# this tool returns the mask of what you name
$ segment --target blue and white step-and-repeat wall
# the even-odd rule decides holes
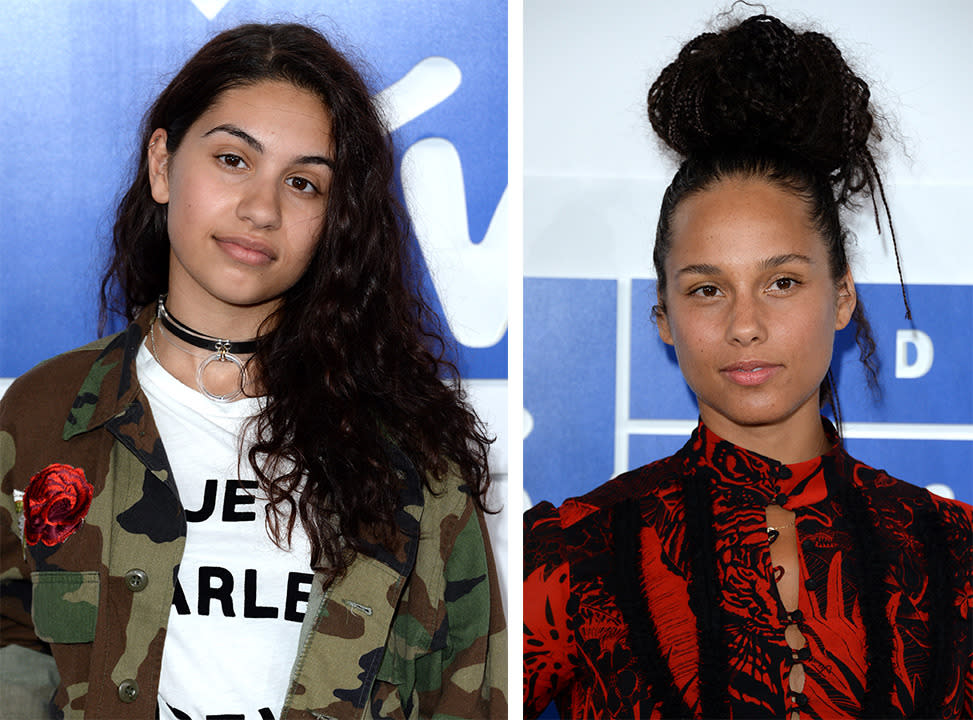
[[[459,365],[474,404],[497,438],[491,458],[497,505],[506,499],[507,455],[507,3],[458,0],[160,0],[133,3],[120,0],[60,0],[56,2],[4,2],[0,8],[0,216],[4,219],[0,242],[0,394],[14,377],[46,358],[94,340],[97,330],[97,293],[114,204],[131,167],[141,116],[170,78],[203,43],[219,31],[248,21],[296,21],[314,25],[343,49],[366,61],[371,88],[383,103],[399,156],[407,202],[427,269],[429,295],[445,316],[458,347]],[[498,559],[506,556],[503,515],[489,518]]]
[[[651,252],[662,194],[677,166],[663,154],[645,118],[645,96],[652,81],[688,39],[715,26],[732,3],[701,0],[677,2],[530,0],[524,8],[525,283],[524,472],[527,504],[581,494],[625,470],[671,454],[683,444],[697,421],[697,408],[670,351],[658,338],[650,313],[656,294]],[[876,232],[869,205],[856,219],[853,269],[877,339],[883,399],[875,403],[865,386],[851,332],[838,334],[834,363],[849,452],[866,462],[941,494],[973,503],[973,238],[968,225],[973,196],[973,145],[969,141],[973,99],[973,47],[967,35],[973,24],[973,3],[944,1],[920,4],[835,0],[770,0],[767,10],[794,24],[811,24],[831,36],[870,82],[873,100],[891,116],[900,142],[888,141],[885,181],[915,320],[906,321],[889,237]]]

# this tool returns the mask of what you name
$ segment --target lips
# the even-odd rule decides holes
[[[752,361],[745,361],[726,366],[720,369],[721,373],[735,383],[744,386],[758,386],[770,380],[783,366],[769,361],[754,360]]]
[[[266,265],[276,260],[276,254],[270,246],[261,240],[240,236],[213,237],[221,249],[233,259],[245,264],[256,266]]]

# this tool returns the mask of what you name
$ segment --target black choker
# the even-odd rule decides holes
[[[168,312],[165,306],[165,295],[161,295],[158,300],[156,316],[166,330],[176,337],[195,347],[211,351],[210,355],[202,360],[196,370],[196,383],[200,391],[210,399],[221,402],[230,402],[241,396],[249,383],[246,363],[239,358],[237,354],[253,354],[257,348],[257,339],[237,342],[212,337],[198,332],[182,323]],[[240,373],[240,388],[230,393],[224,394],[213,393],[206,386],[204,378],[205,369],[214,362],[231,363],[237,367]],[[161,365],[155,345],[154,322],[151,328],[153,352],[157,361]],[[190,351],[180,348],[184,352]]]
[[[239,341],[232,341],[213,337],[198,332],[181,322],[170,313],[165,306],[165,296],[159,296],[157,308],[157,316],[164,327],[176,337],[195,347],[217,353],[222,360],[229,354],[253,354],[257,348],[257,340]]]

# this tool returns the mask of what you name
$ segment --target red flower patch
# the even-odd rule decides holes
[[[62,542],[80,527],[90,507],[94,486],[86,479],[83,469],[64,464],[56,463],[48,466],[32,477],[27,486],[23,500],[24,506],[24,536],[27,545],[35,545],[39,543],[49,546],[54,546]]]

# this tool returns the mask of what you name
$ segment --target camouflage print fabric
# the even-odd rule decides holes
[[[175,578],[185,543],[186,520],[165,452],[135,373],[135,357],[151,317],[145,313],[124,332],[45,362],[15,381],[0,403],[0,641],[0,680],[4,688],[0,716],[25,717],[5,704],[14,696],[7,650],[16,650],[18,677],[24,677],[24,657],[34,657],[43,669],[52,654],[60,677],[51,705],[54,718],[155,718],[160,667]],[[390,446],[391,456],[403,481],[395,547],[368,547],[325,596],[316,577],[301,632],[299,651],[290,671],[290,689],[279,718],[506,718],[506,635],[495,570],[483,519],[457,481],[446,481],[430,493],[407,458]],[[23,543],[20,500],[31,477],[55,462],[82,469],[94,492],[84,522],[53,546]]]

